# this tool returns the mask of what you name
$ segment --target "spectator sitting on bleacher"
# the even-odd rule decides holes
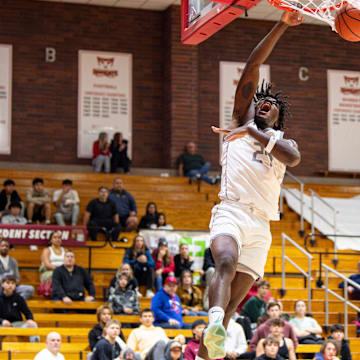
[[[10,213],[6,214],[1,217],[1,222],[2,224],[11,225],[17,224],[19,225],[23,225],[27,224],[27,219],[21,215],[21,205],[19,202],[15,202],[10,204],[9,209]]]
[[[110,145],[108,141],[108,137],[107,133],[103,132],[99,132],[98,140],[94,141],[93,146],[93,151],[92,164],[94,168],[94,172],[98,172],[97,173],[101,172],[103,165],[105,174],[110,172]]]
[[[97,308],[96,314],[98,322],[90,331],[88,335],[89,344],[91,351],[95,347],[96,343],[102,338],[103,330],[107,322],[112,319],[114,313],[111,307],[107,305],[102,305]],[[120,335],[119,335],[122,340],[125,341],[125,338],[123,334],[121,328],[120,330]]]
[[[162,340],[167,341],[169,340],[163,328],[153,325],[154,321],[154,314],[152,310],[148,309],[143,309],[140,313],[140,320],[141,326],[131,331],[127,341],[127,346],[139,354],[142,360],[145,360],[146,356],[149,351],[158,341]]]
[[[283,360],[283,359],[278,353],[280,345],[278,340],[274,338],[269,336],[263,341],[264,354],[258,357],[256,357],[256,360]]]
[[[65,304],[70,304],[74,301],[94,301],[95,293],[95,287],[92,279],[87,270],[80,266],[75,265],[75,254],[69,250],[65,250],[64,264],[56,268],[53,273],[52,280],[52,300],[62,300]],[[85,289],[87,290],[89,295],[85,297]]]
[[[289,322],[293,327],[296,335],[300,344],[322,344],[323,340],[320,335],[322,334],[322,329],[321,327],[314,318],[310,316],[306,316],[307,309],[306,304],[303,300],[298,300],[295,304],[295,317],[289,320]]]
[[[50,224],[51,214],[51,200],[49,192],[44,188],[44,182],[42,178],[34,178],[32,183],[33,187],[27,191],[26,197],[27,205],[26,211],[27,215],[28,222],[31,223],[35,221],[43,221],[45,218],[45,224]]]
[[[312,360],[339,360],[338,356],[340,352],[339,350],[340,346],[339,346],[338,342],[332,339],[327,339],[322,345],[320,349],[320,352],[316,353],[314,359]]]
[[[133,239],[133,244],[131,248],[127,248],[124,256],[123,263],[129,263],[134,271],[134,275],[137,281],[140,286],[146,286],[146,297],[150,297],[154,296],[153,290],[155,283],[155,263],[148,249],[145,244],[143,236],[138,235]]]
[[[283,333],[285,324],[284,320],[277,318],[271,319],[269,323],[270,327],[270,336],[278,340],[279,342],[279,349],[278,354],[285,359],[296,360],[296,356],[293,341],[289,338],[284,337]],[[262,339],[257,343],[256,353],[257,358],[263,354],[264,354],[264,350],[263,343],[266,339]]]
[[[204,286],[205,287],[203,295],[203,306],[204,310],[208,310],[209,308],[209,295],[208,297],[209,287],[212,279],[215,273],[215,263],[210,248],[206,248],[204,255],[203,272],[204,272],[203,277],[205,283]]]
[[[250,347],[251,351],[256,351],[257,344],[260,340],[269,336],[270,334],[270,323],[272,319],[279,319],[281,315],[281,309],[279,303],[269,303],[267,306],[267,314],[269,318],[268,320],[257,328],[252,339],[251,338]],[[298,344],[298,341],[294,330],[288,322],[284,321],[284,325],[283,334],[285,338],[289,338],[293,341],[295,349]]]
[[[192,257],[189,254],[189,248],[187,244],[185,243],[181,243],[179,247],[179,254],[174,255],[175,273],[175,277],[179,278],[182,273],[184,270],[188,270],[192,271],[191,268],[194,262]]]
[[[344,330],[344,326],[340,324],[335,324],[330,327],[330,334],[331,334],[328,338],[328,339],[332,339],[336,341],[340,344],[341,348],[340,349],[340,356],[341,360],[352,360],[352,358],[349,346],[349,342],[345,337]]]
[[[109,304],[112,308],[115,314],[121,314],[134,315],[138,314],[140,306],[136,291],[135,290],[131,290],[127,288],[129,278],[127,274],[123,273],[117,276],[117,282],[115,288],[111,288],[110,293],[109,300]]]
[[[179,297],[176,294],[178,283],[175,277],[170,276],[165,279],[164,283],[164,287],[159,290],[152,299],[151,304],[151,309],[153,310],[155,318],[155,324],[164,328],[171,328],[175,329],[184,328],[190,328],[189,324],[184,324],[182,316],[183,311]]]
[[[130,169],[131,160],[129,158],[127,152],[128,140],[123,139],[122,133],[116,132],[113,136],[110,147],[111,155],[112,153],[111,160],[111,173],[115,173],[118,167],[123,168],[124,173],[128,173]]]
[[[181,154],[177,160],[179,175],[181,177],[183,176],[188,177],[193,180],[200,179],[208,183],[213,185],[218,183],[219,179],[218,178],[214,179],[209,177],[206,175],[209,170],[211,166],[210,162],[205,162],[204,158],[199,154],[196,153],[197,148],[195,142],[188,142],[186,145],[186,151],[182,154]]]
[[[56,211],[54,215],[57,224],[61,226],[65,226],[66,225],[65,221],[71,222],[71,226],[77,226],[80,209],[79,206],[80,201],[78,193],[76,190],[72,189],[72,180],[68,179],[64,179],[62,183],[62,189],[54,191],[53,196],[53,202],[56,207]]]
[[[18,203],[22,204],[22,201],[19,195],[15,189],[15,182],[10,179],[6,179],[3,184],[4,188],[0,193],[0,217],[5,214],[10,212],[9,211],[9,207],[11,203]]]
[[[0,323],[2,327],[27,328],[37,328],[37,324],[33,319],[33,315],[28,306],[24,298],[15,292],[16,284],[16,279],[14,275],[5,275],[2,279],[1,285],[2,289],[2,293],[0,293]],[[39,336],[30,336],[30,342],[39,342]],[[24,315],[26,322],[23,321],[22,315]]]
[[[122,273],[126,274],[128,276],[128,280],[127,289],[132,290],[133,290],[137,293],[138,297],[141,297],[141,295],[138,291],[138,282],[136,278],[134,276],[132,268],[130,264],[128,263],[122,263],[118,269],[116,274],[112,280],[110,281],[110,285],[109,287],[111,292],[111,289],[115,290],[115,289],[117,282],[117,277]]]
[[[151,224],[150,228],[152,229],[167,230],[172,230],[174,229],[172,225],[166,223],[166,217],[164,213],[158,213],[158,217],[157,224]]]
[[[123,181],[120,177],[116,177],[113,182],[113,187],[110,192],[109,199],[115,203],[121,226],[127,229],[136,229],[138,224],[138,220],[136,216],[137,211],[136,202],[133,196],[127,191],[123,187]]]
[[[46,348],[42,350],[35,356],[34,360],[65,360],[64,356],[60,353],[61,343],[61,335],[56,332],[51,332],[47,335],[46,340]]]
[[[193,285],[193,279],[192,274],[190,270],[185,270],[181,273],[180,280],[180,285],[177,290],[177,295],[179,296],[183,309],[183,315],[190,316],[207,316],[207,312],[203,310],[202,301],[202,291],[197,287]]]
[[[265,280],[262,280],[257,283],[258,294],[250,298],[244,305],[241,311],[241,315],[248,317],[250,320],[254,329],[257,325],[258,318],[264,315],[266,311],[266,306],[265,297],[269,294],[270,290],[270,286],[269,282]]]
[[[16,286],[15,292],[20,295],[26,300],[32,298],[34,291],[34,287],[31,285],[19,285],[20,280],[20,276],[19,271],[18,264],[16,260],[8,254],[9,252],[9,241],[0,235],[0,280],[7,275],[15,276],[14,277],[17,285]]]
[[[184,359],[187,360],[195,360],[200,345],[200,341],[204,330],[206,328],[207,324],[204,320],[200,319],[193,321],[192,325],[191,330],[192,328],[193,337],[187,344],[184,353]]]
[[[168,248],[168,243],[166,239],[162,237],[158,241],[158,248],[153,251],[152,256],[155,262],[155,287],[158,292],[161,289],[163,282],[168,275],[173,274],[175,269],[174,258],[169,249]]]
[[[119,215],[118,215],[115,203],[109,199],[109,190],[106,186],[101,186],[98,190],[98,198],[91,200],[88,204],[84,216],[84,225],[87,226],[88,232],[91,240],[96,241],[97,234],[100,232],[104,232],[104,229],[112,234],[113,241],[117,241],[120,229],[119,220]]]
[[[147,356],[146,360],[180,360],[184,359],[182,351],[182,345],[179,341],[173,340],[171,340],[166,343],[165,341],[161,340],[150,350]]]
[[[229,321],[228,326],[226,330],[226,334],[225,347],[226,355],[225,359],[230,360],[237,359],[241,354],[245,353],[248,347],[244,331],[241,325],[234,320],[236,316],[235,314]]]
[[[356,300],[360,300],[360,290],[356,288],[355,288],[349,284],[348,283],[347,290],[348,294],[349,294],[351,299]],[[360,285],[360,260],[357,265],[358,271],[357,273],[350,276],[349,279]],[[338,285],[339,287],[340,288],[344,288],[344,282],[342,282]]]
[[[119,338],[121,326],[118,320],[109,320],[106,324],[104,328],[104,337],[98,341],[94,348],[92,353],[91,360],[110,360],[117,359],[120,355],[122,351],[126,349],[126,344]]]
[[[157,207],[155,203],[153,202],[149,202],[146,206],[146,214],[141,218],[139,226],[139,229],[148,229],[150,228],[152,224],[157,224],[158,220],[158,216]]]

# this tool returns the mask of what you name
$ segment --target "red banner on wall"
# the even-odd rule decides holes
[[[86,233],[87,235],[86,227],[82,226],[69,226],[47,225],[0,225],[0,234],[5,238],[9,240],[10,244],[27,245],[47,245],[52,232],[57,231],[61,232],[62,246],[86,246]]]

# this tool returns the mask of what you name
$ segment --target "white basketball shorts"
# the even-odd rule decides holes
[[[236,271],[244,272],[252,276],[255,280],[259,278],[263,277],[268,251],[272,241],[269,221],[259,213],[259,211],[250,206],[241,204],[234,202],[223,201],[212,208],[212,215],[209,226],[210,230],[210,245],[215,238],[224,235],[230,236],[235,240],[238,245],[238,263]]]

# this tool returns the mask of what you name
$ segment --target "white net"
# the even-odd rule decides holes
[[[332,29],[332,30],[336,31],[334,24],[334,20],[336,11],[346,4],[350,4],[356,8],[360,9],[360,0],[352,0],[348,1],[342,0],[267,0],[270,4],[284,10],[296,10],[301,12],[305,15],[312,17],[327,23]]]

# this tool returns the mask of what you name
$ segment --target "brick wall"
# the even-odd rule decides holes
[[[272,26],[271,22],[242,19],[234,22],[198,47],[185,46],[180,44],[180,11],[178,7],[172,7],[163,12],[148,11],[20,0],[0,0],[1,13],[0,30],[0,43],[13,43],[13,100],[12,155],[0,156],[0,160],[31,162],[83,164],[89,161],[77,158],[77,54],[79,49],[127,52],[133,53],[133,164],[138,167],[165,167],[173,165],[185,142],[190,139],[198,143],[200,152],[213,162],[215,168],[218,161],[218,137],[210,133],[210,125],[219,123],[219,61],[245,61],[251,50]],[[326,69],[339,69],[358,70],[359,46],[342,40],[327,27],[304,25],[286,32],[267,62],[271,67],[271,77],[277,88],[281,89],[290,97],[292,117],[287,124],[287,134],[298,141],[303,156],[302,164],[292,171],[299,175],[312,175],[327,168],[327,112]],[[53,63],[44,63],[44,50],[47,45],[57,49],[57,61]],[[307,66],[310,71],[310,80],[304,83],[298,79],[299,66]]]

